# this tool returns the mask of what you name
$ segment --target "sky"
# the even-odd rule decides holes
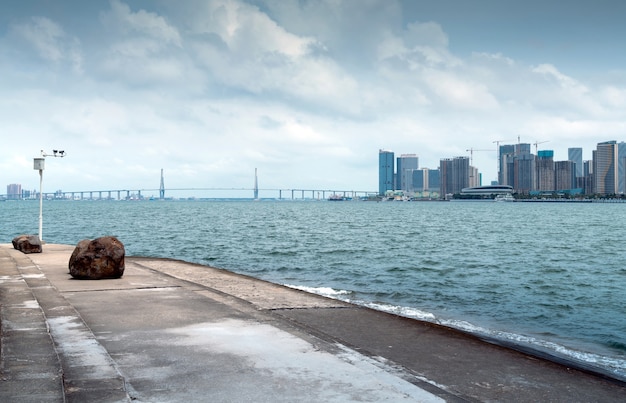
[[[203,188],[253,188],[256,167],[260,189],[326,189],[378,191],[378,149],[390,149],[397,154],[418,154],[420,167],[436,169],[441,158],[471,156],[486,185],[497,178],[496,144],[531,143],[534,150],[554,150],[555,160],[567,160],[567,147],[583,147],[583,159],[589,159],[598,142],[626,139],[626,2],[618,1],[410,0],[185,0],[176,2],[165,0],[23,0],[0,3],[0,186],[18,182],[25,189],[39,189],[39,175],[33,168],[33,158],[56,149],[67,152],[64,158],[46,157],[43,192],[124,189],[159,189],[162,168],[166,189]]]

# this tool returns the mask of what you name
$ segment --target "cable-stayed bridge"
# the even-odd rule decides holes
[[[254,188],[228,188],[224,187],[202,188],[165,188],[164,169],[160,170],[160,185],[159,189],[141,188],[132,188],[97,190],[66,191],[58,190],[54,192],[23,192],[19,194],[12,194],[0,195],[0,201],[9,200],[44,198],[48,200],[126,200],[195,198],[208,199],[260,199],[260,192],[264,193],[261,198],[266,199],[319,200],[328,198],[333,200],[374,196],[378,194],[375,191],[327,189],[295,188],[271,188],[259,189],[258,184],[257,168],[255,168],[254,181]],[[179,197],[171,197],[171,192],[177,193]],[[192,192],[182,197],[181,192]],[[153,195],[149,192],[157,192],[158,196]],[[225,197],[225,191],[230,195]],[[56,149],[53,156],[57,156]],[[169,198],[165,196],[168,191]],[[62,157],[65,152],[61,151]]]
[[[183,198],[196,197],[201,194],[203,198],[232,198],[253,199],[257,198],[287,200],[318,200],[326,199],[332,196],[340,196],[346,198],[366,197],[376,195],[376,191],[330,189],[282,188],[228,188],[224,187],[216,188],[151,188],[133,189],[129,188],[121,189],[66,191],[42,192],[43,198],[48,200],[52,199],[59,200],[130,200],[153,199],[166,199],[166,193],[170,199],[173,192]],[[5,199],[19,199],[14,195],[1,195]],[[39,194],[31,193],[29,198],[38,198]],[[232,196],[226,197],[222,196],[225,192]]]

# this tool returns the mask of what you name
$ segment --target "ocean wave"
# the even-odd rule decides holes
[[[330,287],[313,287],[284,284],[288,287],[340,300],[368,308],[409,318],[437,324],[459,330],[479,337],[488,342],[502,345],[536,355],[559,361],[565,361],[596,372],[603,373],[620,380],[626,381],[626,361],[618,358],[608,357],[567,347],[560,344],[535,337],[482,327],[463,320],[446,319],[438,318],[435,314],[412,307],[365,301],[351,298],[355,294],[351,291],[345,290],[337,290]]]
[[[615,209],[614,205],[568,206],[566,215],[560,205],[520,205],[520,214],[507,215],[507,225],[502,225],[501,212],[485,204],[463,203],[396,204],[356,203],[337,205],[330,203],[279,203],[166,201],[162,203],[46,203],[47,221],[56,223],[47,230],[47,242],[73,244],[81,239],[113,234],[123,241],[128,255],[166,257],[219,267],[276,283],[331,285],[335,288],[308,287],[304,290],[399,315],[459,328],[508,345],[532,345],[527,349],[546,350],[553,354],[589,362],[621,375],[625,372],[626,318],[623,311],[626,282],[626,250],[620,246],[626,234],[626,209]],[[10,240],[19,228],[29,228],[27,217],[36,210],[36,202],[0,203],[0,222],[14,224],[1,226],[0,234]],[[584,242],[575,242],[571,235],[575,228]],[[505,329],[510,336],[483,328]],[[526,341],[513,333],[535,336]],[[542,339],[557,344],[542,347]],[[560,344],[572,346],[561,353]]]
[[[307,286],[297,285],[284,284],[284,286],[295,289],[331,298],[342,299],[338,296],[349,295],[353,293],[351,291],[343,290],[337,290],[330,287],[311,287]]]
[[[416,308],[409,307],[397,306],[387,304],[368,302],[364,302],[359,304],[367,307],[373,309],[389,313],[392,313],[401,316],[431,322],[437,322],[435,315],[429,312],[423,311]],[[356,303],[353,300],[352,303]]]
[[[484,328],[464,321],[454,320],[438,320],[440,324],[461,330],[480,336],[487,336],[488,339],[493,339],[497,341],[506,341],[516,345],[529,347],[545,353],[557,355],[561,358],[573,360],[580,363],[594,365],[600,368],[610,369],[612,373],[621,379],[626,379],[626,360],[622,360],[617,358],[611,358],[592,353],[579,350],[550,341],[530,336],[517,334],[504,331]]]
[[[487,341],[505,345],[510,348],[521,350],[534,355],[545,356],[552,360],[568,362],[593,371],[606,374],[617,379],[626,381],[626,360],[610,357],[575,349],[550,341],[530,336],[482,327],[462,320],[450,320],[437,318],[433,315],[435,323],[463,331],[483,338]]]

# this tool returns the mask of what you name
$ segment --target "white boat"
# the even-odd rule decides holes
[[[506,193],[508,194],[501,194],[497,195],[494,199],[494,201],[499,202],[513,202],[517,200],[512,196],[513,195]]]

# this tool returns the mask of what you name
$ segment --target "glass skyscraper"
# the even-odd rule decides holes
[[[384,195],[388,190],[394,191],[394,155],[393,151],[379,149],[379,195]]]
[[[618,150],[618,193],[622,194],[626,193],[626,142],[621,142],[617,144]]]
[[[438,169],[429,169],[428,172],[428,187],[424,190],[433,191],[439,191],[440,189],[440,170]]]
[[[500,185],[513,185],[512,176],[513,175],[509,175],[509,162],[512,161],[515,154],[515,145],[500,145],[499,149],[498,180]]]
[[[420,168],[413,171],[413,183],[414,191],[420,192],[424,191],[435,192],[439,192],[440,190],[439,169]]]
[[[606,142],[598,143],[597,148],[594,152],[593,163],[594,185],[594,193],[606,195],[609,194],[614,194],[618,192],[618,149],[616,141],[608,141]]]
[[[584,176],[583,173],[583,162],[582,155],[583,149],[578,147],[576,148],[568,148],[568,160],[576,164],[575,167],[575,176],[580,177]]]
[[[413,180],[413,171],[418,169],[418,158],[416,154],[403,154],[397,158],[396,171],[397,169],[395,190],[414,191]]]

